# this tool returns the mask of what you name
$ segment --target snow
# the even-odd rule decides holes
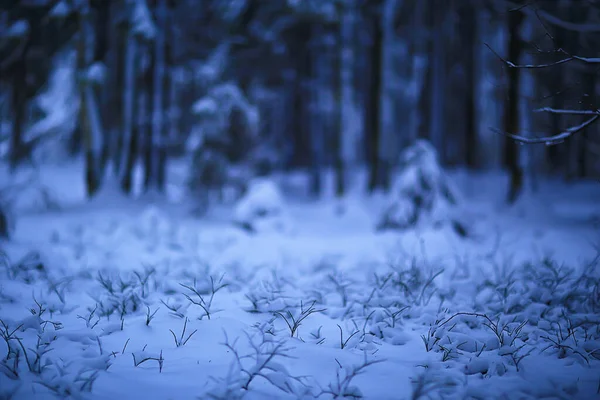
[[[107,74],[105,65],[101,62],[95,62],[91,65],[90,65],[87,71],[87,79],[96,84],[101,84],[105,82],[106,76]]]
[[[29,127],[24,134],[25,141],[31,141],[41,136],[54,140],[56,146],[48,146],[44,158],[48,158],[49,154],[63,154],[56,148],[61,146],[61,141],[70,136],[75,129],[80,102],[78,97],[75,76],[75,52],[61,52],[54,59],[55,67],[49,80],[46,90],[36,97],[37,107],[44,113],[44,117],[37,121]]]
[[[25,36],[29,31],[29,23],[25,20],[18,20],[12,24],[4,34],[5,37],[10,38],[19,38]]]
[[[131,17],[131,22],[133,26],[133,31],[146,39],[150,39],[154,37],[156,33],[156,27],[153,20],[149,9],[146,0],[129,0],[133,3],[133,8]]]
[[[246,193],[239,201],[234,209],[234,221],[244,226],[253,231],[264,232],[270,231],[284,233],[293,231],[293,225],[288,214],[281,190],[276,185],[272,180],[261,178],[257,178],[250,182]]]
[[[51,16],[60,18],[64,18],[68,16],[72,10],[70,5],[69,5],[67,1],[63,0],[61,0],[51,9],[50,14]]]
[[[81,163],[67,166],[44,165],[34,177],[62,207],[52,210],[26,206],[29,194],[14,192],[16,228],[13,241],[0,243],[0,335],[8,340],[0,340],[0,396],[16,399],[87,398],[195,399],[200,398],[245,399],[348,398],[361,394],[368,399],[437,398],[537,398],[598,399],[599,359],[600,270],[594,246],[600,237],[591,220],[558,211],[575,198],[580,212],[598,216],[600,191],[596,183],[569,185],[553,181],[541,181],[539,194],[527,196],[512,209],[502,204],[506,178],[499,174],[450,173],[481,233],[477,239],[460,239],[446,230],[425,226],[398,232],[377,233],[373,227],[387,199],[363,196],[351,189],[345,214],[337,214],[333,196],[310,202],[292,197],[272,180],[254,181],[245,199],[235,206],[218,209],[200,219],[191,216],[185,198],[178,203],[118,198],[107,201],[84,202]],[[294,232],[247,232],[231,224],[232,219],[253,214],[260,207],[284,213],[294,222]],[[5,166],[1,165],[0,182],[13,182]]]
[[[381,228],[389,228],[404,229],[424,224],[437,225],[457,218],[459,197],[458,192],[450,179],[446,176],[439,163],[437,153],[431,143],[425,140],[418,140],[413,145],[408,147],[401,155],[402,166],[392,188],[388,206],[384,210],[380,223]]]

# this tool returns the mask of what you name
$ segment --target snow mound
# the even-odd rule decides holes
[[[459,199],[457,190],[444,172],[439,163],[437,154],[433,146],[427,140],[418,140],[415,144],[406,149],[401,156],[402,169],[393,184],[390,197],[378,224],[378,230],[385,230],[389,229],[402,230],[422,226],[432,225],[437,227],[449,224],[462,236],[467,236],[466,227],[457,218]]]
[[[266,179],[256,179],[250,182],[246,193],[237,203],[234,210],[234,222],[250,232],[269,232],[290,233],[292,229],[291,221],[287,212],[283,196],[279,188],[273,181]]]

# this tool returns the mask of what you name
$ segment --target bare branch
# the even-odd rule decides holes
[[[600,57],[583,57],[574,55],[570,55],[562,49],[558,49],[557,51],[568,56],[564,58],[550,63],[536,64],[516,64],[511,61],[506,59],[496,52],[491,46],[486,43],[483,44],[498,58],[505,64],[510,68],[533,69],[539,69],[551,67],[566,63],[573,61],[579,61],[586,64],[600,64]]]
[[[569,128],[562,132],[552,136],[540,137],[527,137],[502,131],[495,128],[489,128],[493,131],[499,134],[507,136],[523,144],[544,144],[548,146],[559,144],[571,136],[581,131],[592,124],[600,118],[600,114],[596,114],[591,118],[578,125]]]
[[[596,33],[600,32],[600,23],[577,23],[564,20],[546,11],[541,10],[537,7],[533,11],[530,6],[536,2],[534,1],[523,4],[519,4],[509,1],[508,4],[512,8],[508,11],[520,11],[528,15],[532,16],[536,14],[541,18],[553,25],[563,29],[583,33]]]
[[[506,65],[511,68],[534,69],[538,69],[551,67],[569,62],[579,58],[575,56],[570,56],[560,60],[551,63],[539,64],[527,64],[519,65],[521,64],[516,64],[504,58],[500,55],[494,50],[486,43],[483,44]],[[600,62],[600,59],[597,60]]]
[[[545,11],[538,10],[540,17],[552,24],[561,28],[582,33],[595,33],[600,32],[600,23],[575,23],[568,21],[563,20]]]
[[[534,112],[544,112],[552,114],[573,115],[600,115],[600,110],[579,110],[561,109],[557,109],[549,107],[543,107],[534,110]]]

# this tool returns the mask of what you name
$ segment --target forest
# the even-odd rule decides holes
[[[0,399],[351,399],[597,399],[600,394],[600,19],[600,0],[0,0]]]
[[[349,0],[261,1],[257,0],[49,1],[2,0],[0,34],[0,110],[2,154],[13,168],[39,158],[85,156],[88,195],[93,196],[107,179],[117,179],[124,193],[131,192],[133,167],[139,163],[144,171],[143,190],[163,190],[168,160],[188,155],[197,170],[195,185],[214,186],[231,179],[227,170],[235,165],[253,173],[297,169],[310,170],[312,193],[319,195],[321,170],[328,167],[336,170],[336,190],[342,195],[355,168],[369,166],[368,191],[388,190],[402,150],[421,137],[432,142],[443,166],[480,170],[505,168],[512,178],[507,198],[513,202],[525,185],[535,187],[536,176],[552,174],[571,179],[598,177],[598,126],[587,121],[598,116],[598,3],[590,0],[534,1],[433,0],[415,1]],[[535,138],[552,136],[571,131],[578,133],[547,141],[558,146],[521,146],[502,132]],[[46,143],[53,143],[53,152],[42,152]]]

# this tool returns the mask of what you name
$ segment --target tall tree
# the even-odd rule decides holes
[[[504,132],[515,133],[520,132],[519,107],[520,69],[509,67],[507,69],[508,84],[504,118]],[[514,203],[517,199],[523,187],[523,171],[520,164],[518,143],[506,136],[504,143],[504,162],[505,166],[508,170],[510,179],[507,200],[510,203]],[[521,55],[522,47],[520,36],[520,30],[523,19],[523,15],[517,11],[509,12],[508,19],[508,60],[519,60]]]
[[[164,100],[165,74],[165,57],[166,43],[165,39],[167,27],[167,10],[166,0],[157,0],[156,17],[157,26],[154,43],[154,72],[153,83],[154,89],[153,93],[152,128],[152,167],[150,173],[152,177],[151,181],[155,183],[156,189],[161,192],[164,191],[165,179],[166,148],[164,114],[164,108],[165,104]]]
[[[355,54],[353,49],[355,37],[356,14],[357,10],[355,1],[351,0],[342,4],[338,31],[339,39],[339,66],[338,84],[339,112],[337,113],[339,120],[337,135],[338,146],[336,156],[336,194],[339,198],[344,195],[347,185],[348,169],[355,166],[356,156],[355,152],[358,135],[358,131],[356,102],[353,85],[354,77]]]
[[[136,143],[136,139],[134,132],[136,88],[135,89],[136,75],[137,54],[138,46],[135,31],[135,26],[133,22],[129,22],[129,28],[127,34],[125,50],[124,71],[124,85],[122,89],[123,118],[121,132],[122,139],[120,153],[120,177],[121,187],[124,192],[130,193],[132,189],[133,169],[135,159]],[[132,10],[129,12],[133,13],[136,11]]]
[[[381,170],[382,161],[380,157],[381,117],[381,110],[380,106],[382,87],[382,63],[384,47],[383,44],[383,33],[381,23],[381,1],[377,1],[370,5],[367,9],[372,42],[369,57],[370,62],[369,67],[369,90],[365,116],[365,135],[369,142],[366,146],[368,153],[369,172],[368,177],[368,191],[371,193],[382,187]]]
[[[402,2],[401,0],[385,0],[381,6],[381,15],[380,22],[382,39],[380,80],[386,83],[380,87],[379,111],[380,127],[378,147],[379,171],[379,187],[387,192],[390,188],[392,169],[398,156],[398,130],[396,114],[398,110],[398,95],[397,91],[398,71],[399,67],[396,63],[395,50],[398,47],[395,22]]]
[[[445,34],[448,8],[449,8],[448,2],[435,2],[435,6],[432,11],[433,24],[432,72],[431,90],[430,115],[431,119],[429,137],[439,154],[442,162],[446,161],[444,134],[445,127],[446,69]]]
[[[411,83],[410,87],[411,99],[411,103],[409,115],[408,143],[414,143],[421,136],[422,128],[425,117],[422,107],[427,77],[427,72],[429,68],[429,53],[427,47],[427,26],[426,22],[427,10],[427,1],[418,1],[415,5],[410,30],[412,33],[410,43],[411,69]]]
[[[85,173],[86,189],[88,197],[92,197],[100,190],[103,176],[102,159],[104,142],[98,105],[93,86],[96,82],[96,78],[92,72],[92,64],[95,53],[94,49],[98,42],[94,37],[92,18],[92,10],[88,1],[82,1],[79,13],[80,26],[78,45],[78,59],[80,102],[79,126],[82,132],[85,146]]]
[[[477,105],[478,77],[477,68],[477,52],[478,20],[477,16],[478,10],[477,2],[469,1],[463,2],[461,11],[462,17],[462,40],[467,56],[464,62],[465,74],[465,82],[464,111],[465,125],[464,146],[465,162],[468,168],[474,169],[478,166],[477,151],[478,146]]]

